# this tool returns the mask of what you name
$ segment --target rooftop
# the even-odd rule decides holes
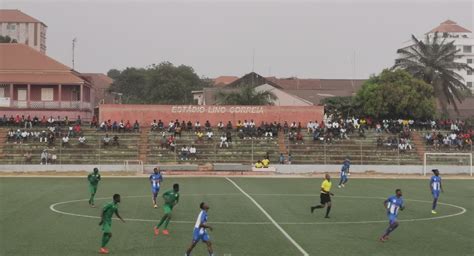
[[[19,10],[15,9],[0,9],[0,22],[8,22],[29,23],[41,23],[45,26],[46,26],[43,22],[36,19],[26,14]]]
[[[431,33],[439,32],[444,33],[471,33],[471,31],[459,25],[455,22],[451,20],[447,20],[443,22],[438,26],[430,31],[428,32]]]

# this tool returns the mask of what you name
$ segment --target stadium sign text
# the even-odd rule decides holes
[[[172,106],[171,111],[173,113],[210,113],[208,114],[217,113],[243,113],[262,114],[264,113],[263,108],[264,107],[260,107],[252,106],[254,107],[240,106],[233,106],[229,107],[223,106],[194,106],[191,105],[187,106]]]

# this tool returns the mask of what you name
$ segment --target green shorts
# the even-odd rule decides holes
[[[174,206],[169,204],[165,204],[163,205],[164,213],[167,214],[168,214],[172,212],[173,207]]]
[[[104,221],[102,225],[102,231],[105,233],[111,233],[111,226],[112,222]]]
[[[97,190],[98,185],[93,185],[89,184],[89,188],[90,194],[95,194]]]

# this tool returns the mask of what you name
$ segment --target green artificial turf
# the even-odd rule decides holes
[[[88,195],[87,179],[80,178],[0,178],[0,255],[97,255],[101,239],[101,230],[98,224],[101,206],[110,201],[113,193],[120,193],[123,198],[118,212],[127,220],[126,224],[114,219],[112,227],[113,236],[108,246],[112,255],[151,255],[182,256],[191,241],[194,223],[199,212],[199,203],[205,201],[210,205],[209,222],[215,229],[210,235],[213,242],[216,256],[291,255],[304,255],[251,200],[225,178],[178,178],[166,177],[160,195],[175,183],[179,183],[181,188],[181,198],[173,213],[174,222],[169,225],[170,235],[154,237],[153,226],[162,215],[162,208],[153,209],[149,181],[145,178],[103,178],[99,186],[96,202],[98,208],[90,208],[87,203]],[[458,206],[439,205],[437,215],[431,215],[431,196],[427,180],[387,179],[351,179],[345,189],[338,189],[334,180],[332,190],[335,194],[330,220],[323,218],[326,210],[316,210],[314,214],[310,213],[309,207],[319,202],[319,187],[322,180],[311,178],[243,178],[231,177],[233,181],[254,199],[293,240],[310,255],[375,255],[379,256],[414,255],[442,256],[447,255],[474,255],[474,180],[444,180],[445,193],[441,195],[440,202]],[[406,209],[400,213],[400,227],[393,232],[388,242],[382,243],[377,240],[388,225],[382,200],[394,193],[395,188],[402,188],[406,202]],[[192,255],[207,255],[205,244],[199,244]],[[55,210],[82,216],[74,216],[53,212],[49,207],[56,202]],[[459,214],[463,207],[467,210],[464,214],[438,219],[430,218]],[[159,206],[163,202],[160,197]]]

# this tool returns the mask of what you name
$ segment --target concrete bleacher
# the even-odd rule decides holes
[[[70,139],[68,146],[63,146],[61,142],[61,138],[56,138],[53,145],[29,138],[26,142],[17,143],[5,141],[2,150],[2,156],[0,159],[0,164],[26,164],[24,154],[30,152],[32,156],[31,164],[39,164],[41,161],[41,153],[46,148],[48,152],[57,156],[54,164],[123,164],[125,160],[136,160],[138,157],[138,150],[139,134],[135,133],[118,133],[120,146],[110,146],[104,147],[101,139],[105,136],[105,132],[100,132],[93,128],[82,127],[83,133],[86,138],[86,145],[80,146],[77,137]],[[45,130],[45,128],[34,128],[27,131],[40,131]],[[108,135],[112,137],[113,132]]]
[[[215,132],[214,140],[210,141],[204,138],[199,143],[194,132],[183,131],[181,137],[176,138],[176,152],[160,147],[161,132],[152,132],[146,127],[139,133],[118,133],[120,146],[113,146],[103,147],[101,142],[106,133],[83,125],[82,129],[87,139],[86,146],[82,147],[78,145],[77,137],[70,139],[69,147],[62,147],[60,138],[56,138],[54,145],[48,146],[48,144],[30,139],[25,143],[6,142],[7,127],[0,128],[0,164],[25,164],[25,152],[31,152],[32,156],[31,164],[39,164],[41,152],[46,148],[50,154],[55,154],[57,158],[54,164],[124,164],[124,160],[143,160],[143,164],[184,164],[199,165],[209,163],[237,163],[251,165],[268,154],[272,164],[279,162],[279,156],[282,151],[287,159],[288,153],[292,153],[292,164],[340,164],[348,156],[353,164],[360,165],[423,165],[423,158],[420,154],[420,145],[424,145],[424,152],[449,152],[456,153],[473,152],[473,147],[460,151],[453,147],[440,149],[436,151],[429,145],[412,143],[413,149],[402,153],[397,149],[377,146],[377,137],[382,135],[368,130],[363,138],[353,133],[348,140],[335,139],[332,143],[314,142],[311,135],[303,131],[304,139],[304,144],[297,144],[289,141],[286,135],[280,141],[277,137],[271,140],[262,138],[249,140],[239,139],[236,132],[232,132],[233,141],[228,148],[219,148],[219,133]],[[197,149],[196,159],[180,160],[180,150],[183,145],[194,145]],[[38,132],[47,128],[32,128]],[[115,133],[109,132],[111,138]],[[383,137],[390,136],[383,133]]]

